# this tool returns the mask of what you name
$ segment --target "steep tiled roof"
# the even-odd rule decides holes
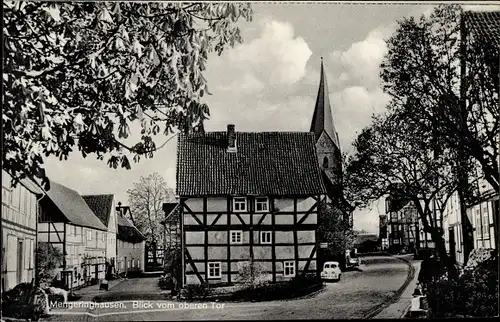
[[[80,226],[88,227],[106,231],[107,227],[102,223],[79,194],[75,191],[51,180],[50,181],[50,189],[46,191],[47,195],[62,213],[70,222]]]
[[[316,155],[314,134],[307,132],[236,132],[236,138],[237,152],[227,152],[227,132],[207,132],[206,134],[194,133],[180,136],[178,142],[177,169],[177,194],[181,196],[226,195],[313,195],[325,193],[320,170]]]
[[[474,34],[478,35],[495,46],[500,46],[500,11],[493,11],[475,12],[469,11],[464,13],[466,21],[467,26]]]
[[[143,234],[127,219],[119,215],[117,215],[118,230],[117,239],[129,242],[134,243],[140,242],[145,240],[145,238]]]
[[[111,194],[106,194],[104,195],[82,195],[82,197],[95,214],[107,228],[109,221],[111,212],[113,205],[113,200],[114,196]]]

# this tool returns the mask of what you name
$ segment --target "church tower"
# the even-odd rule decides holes
[[[342,166],[340,146],[337,133],[334,124],[329,97],[329,93],[327,81],[323,65],[323,59],[321,59],[321,63],[320,82],[315,107],[311,125],[310,132],[314,132],[316,140],[316,146],[317,156],[320,167],[323,171],[325,179],[325,185],[330,199],[342,196],[341,184],[342,178]]]

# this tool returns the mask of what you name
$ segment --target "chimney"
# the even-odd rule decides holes
[[[237,151],[236,140],[235,126],[234,124],[230,124],[227,126],[227,130],[228,148],[227,152],[235,152]]]

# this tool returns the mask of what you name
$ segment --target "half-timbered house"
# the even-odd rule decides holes
[[[11,185],[12,180],[11,176],[4,170],[2,170],[2,199],[1,222],[2,227],[1,232],[2,249],[1,268],[1,292],[10,290],[18,284],[24,282],[31,282],[35,277],[35,253],[37,242],[36,243],[37,205],[37,199],[43,196],[43,192],[32,180],[24,179],[15,186]]]
[[[82,197],[94,213],[107,228],[106,238],[105,236],[106,244],[106,258],[108,265],[107,272],[110,276],[116,272],[117,240],[117,220],[115,199],[113,194],[106,194],[104,195],[83,195]]]
[[[316,264],[318,204],[325,194],[320,168],[317,161],[314,134],[309,132],[236,132],[234,125],[229,125],[227,132],[199,132],[179,136],[178,144],[177,167],[177,193],[180,199],[183,264],[183,284],[227,284],[241,282],[239,267],[246,263],[251,263],[263,273],[263,277],[271,281],[288,280],[301,273],[318,273]]]
[[[38,220],[38,241],[51,243],[65,254],[63,262],[57,270],[58,275],[56,279],[66,288],[73,288],[85,285],[93,282],[96,283],[105,277],[106,243],[107,228],[98,218],[79,194],[75,191],[51,180],[50,187],[46,192],[46,196],[40,200],[40,214]]]

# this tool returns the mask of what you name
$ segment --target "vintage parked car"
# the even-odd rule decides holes
[[[323,271],[321,273],[321,278],[325,280],[328,280],[339,281],[341,277],[341,270],[339,266],[339,263],[334,261],[329,261],[331,262],[325,262],[323,267]]]

